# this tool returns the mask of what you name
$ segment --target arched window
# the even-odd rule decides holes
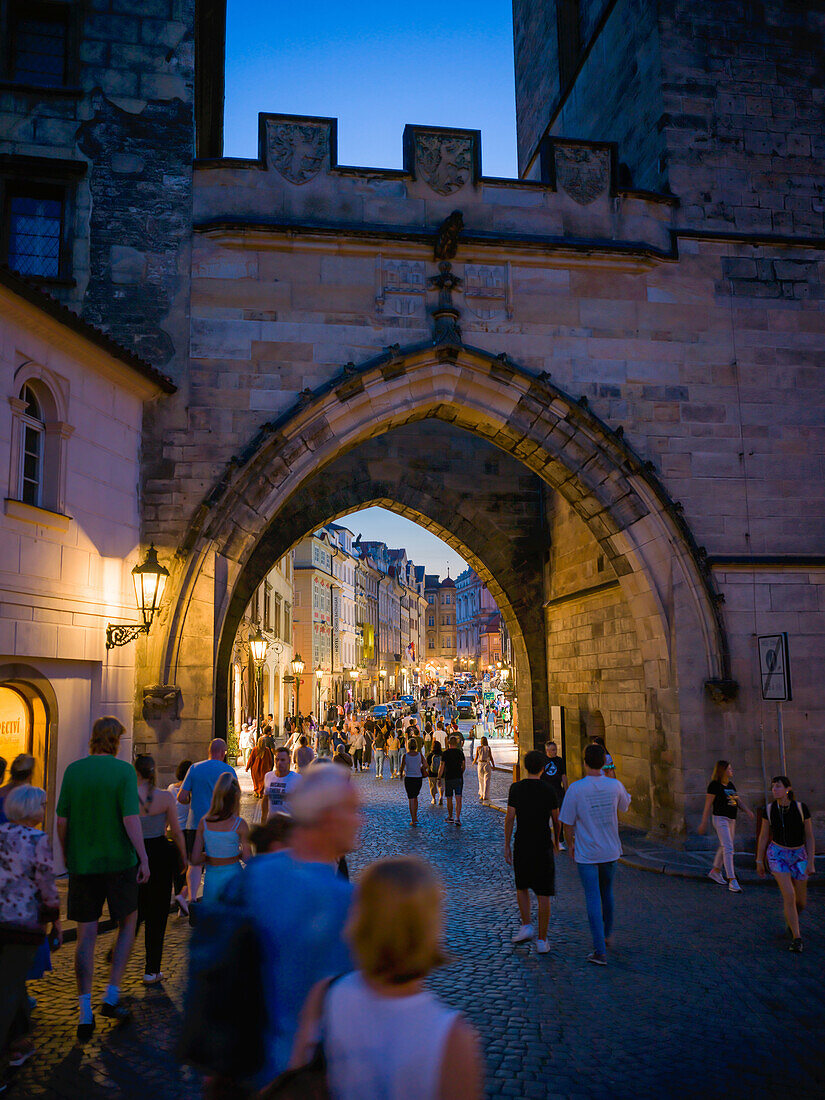
[[[42,499],[43,462],[45,431],[45,424],[41,407],[31,386],[25,383],[18,395],[25,406],[21,418],[21,456],[18,495],[20,500],[28,504],[39,507]]]

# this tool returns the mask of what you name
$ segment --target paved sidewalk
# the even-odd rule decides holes
[[[550,931],[551,954],[537,957],[531,945],[514,948],[509,941],[517,923],[511,873],[502,856],[502,816],[477,803],[474,769],[469,769],[463,829],[444,824],[444,808],[422,805],[420,829],[410,829],[402,784],[394,781],[377,782],[365,774],[356,778],[366,806],[362,845],[350,862],[354,876],[374,858],[417,851],[439,867],[447,888],[447,942],[452,962],[433,976],[431,986],[471,1019],[480,1033],[486,1062],[486,1096],[584,1100],[635,1100],[639,1097],[691,1098],[820,1100],[825,1093],[825,1071],[819,1051],[825,1014],[825,904],[817,895],[803,918],[804,954],[788,953],[776,889],[749,890],[736,897],[710,883],[621,867],[618,874],[616,946],[606,970],[585,963],[590,944],[580,884],[568,858],[559,859]],[[195,1075],[175,1062],[174,1049],[182,998],[188,925],[172,918],[162,967],[167,979],[162,988],[142,987],[142,942],[130,962],[123,992],[135,1009],[135,1023],[120,1031],[101,1019],[94,1039],[84,1048],[75,1047],[76,1006],[71,947],[56,954],[54,972],[30,986],[39,1003],[34,1015],[37,1055],[19,1075],[9,1097],[66,1100],[196,1098],[201,1090]],[[97,1004],[106,985],[102,956],[113,936],[101,936],[93,1004]]]

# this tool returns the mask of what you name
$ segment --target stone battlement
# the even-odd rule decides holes
[[[483,176],[481,168],[481,136],[479,131],[408,125],[404,128],[404,169],[365,168],[340,165],[337,159],[337,119],[261,113],[259,117],[259,159],[227,159],[200,161],[196,164],[194,205],[196,226],[201,232],[258,229],[293,233],[297,230],[377,239],[398,238],[431,242],[432,236],[454,209],[463,213],[462,244],[525,249],[623,253],[650,260],[675,258],[671,229],[676,198],[617,187],[617,145],[555,138],[546,145],[540,180],[524,181]]]

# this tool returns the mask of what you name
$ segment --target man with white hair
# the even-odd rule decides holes
[[[268,1009],[265,1067],[256,1082],[261,1087],[287,1067],[303,1004],[312,986],[324,977],[349,971],[353,966],[343,934],[351,902],[353,886],[335,873],[338,860],[355,847],[360,821],[357,791],[347,771],[325,763],[309,765],[298,785],[288,794],[288,807],[295,824],[289,849],[256,857],[244,871],[243,900],[259,933],[263,955],[264,984]]]

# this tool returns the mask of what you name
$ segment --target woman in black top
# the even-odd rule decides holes
[[[764,878],[767,866],[778,883],[782,897],[786,924],[792,937],[790,950],[796,953],[802,952],[802,940],[800,935],[799,914],[805,907],[807,896],[807,881],[815,868],[815,843],[810,811],[804,802],[795,801],[789,778],[777,775],[771,782],[773,800],[766,809],[766,818],[760,831],[757,854],[757,873]]]
[[[753,819],[753,813],[739,795],[733,782],[733,768],[727,760],[717,760],[708,786],[702,819],[697,831],[700,835],[706,832],[709,815],[719,839],[719,846],[708,876],[719,885],[726,885],[721,869],[724,864],[729,892],[739,893],[742,889],[736,878],[734,863],[734,841],[737,815],[740,807]]]

